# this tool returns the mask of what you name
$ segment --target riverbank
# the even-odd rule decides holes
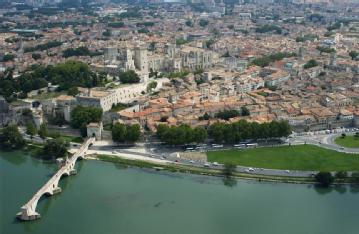
[[[219,169],[208,168],[185,165],[174,163],[156,163],[147,161],[139,160],[133,160],[122,158],[118,156],[104,155],[95,155],[89,155],[91,159],[95,159],[107,162],[109,162],[126,166],[132,166],[142,168],[151,168],[157,170],[166,170],[172,172],[188,173],[193,174],[205,175],[210,176],[223,177],[223,172]],[[232,176],[233,178],[242,179],[273,182],[291,183],[300,184],[311,184],[315,183],[314,178],[310,177],[300,177],[278,176],[274,176],[255,174],[237,172],[233,172]]]
[[[156,160],[153,158],[148,158],[143,156],[135,157],[134,159],[133,155],[129,157],[125,155],[114,155],[91,153],[91,149],[90,152],[86,157],[89,159],[94,159],[112,163],[119,164],[126,166],[130,166],[142,168],[151,168],[157,170],[164,170],[172,172],[188,173],[193,174],[205,175],[210,176],[223,177],[223,171],[220,169],[211,168],[180,164],[165,160]],[[301,184],[312,184],[316,183],[314,177],[310,176],[307,177],[303,176],[294,176],[272,175],[257,174],[254,172],[244,172],[234,171],[231,176],[234,178],[252,180],[274,182],[288,183]],[[38,158],[36,152],[43,147],[41,144],[27,142],[27,146],[22,150],[25,152],[30,153],[31,157]],[[338,180],[340,179],[335,180],[334,184],[358,184],[358,181],[351,178],[346,178]]]
[[[168,161],[162,163],[145,160],[132,159],[124,158],[118,155],[115,156],[111,155],[103,155],[93,154],[86,157],[90,159],[94,159],[106,162],[110,162],[115,164],[119,164],[125,166],[129,166],[143,168],[150,168],[156,170],[164,170],[172,172],[188,173],[201,175],[221,177],[225,177],[222,169],[218,169],[179,164]],[[297,184],[315,184],[317,183],[314,177],[296,177],[292,176],[272,175],[267,175],[251,173],[246,173],[235,171],[231,174],[230,178],[261,181],[270,182],[275,182]],[[355,185],[359,184],[359,180],[356,178],[349,177],[340,179],[336,178],[333,183],[333,185],[346,185],[351,184]]]

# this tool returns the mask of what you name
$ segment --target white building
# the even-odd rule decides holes
[[[110,90],[89,89],[85,92],[83,92],[76,96],[77,105],[88,106],[100,108],[105,112],[111,110],[112,106],[121,103],[131,103],[137,99],[145,93],[146,93],[147,85],[150,81],[145,82],[147,83],[141,83],[128,85],[124,85]],[[156,90],[160,89],[163,83],[168,81],[168,79],[165,78],[161,79],[156,79],[157,85]]]

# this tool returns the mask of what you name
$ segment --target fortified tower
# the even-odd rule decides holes
[[[136,69],[140,71],[141,75],[141,82],[147,83],[149,74],[148,67],[148,63],[147,50],[146,45],[142,44],[141,44],[135,47],[135,65]]]
[[[135,47],[135,65],[137,69],[143,72],[148,72],[148,65],[147,50],[146,46],[143,44],[140,45]]]

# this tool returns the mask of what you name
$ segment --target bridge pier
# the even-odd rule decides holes
[[[30,221],[38,219],[42,218],[41,217],[41,215],[35,211],[29,211],[26,207],[22,207],[22,211],[18,213],[17,213],[16,217],[20,220],[25,221]]]
[[[55,189],[53,190],[51,195],[54,195],[59,193],[63,191],[62,190],[60,187],[55,187],[57,188],[53,188]]]
[[[77,170],[76,169],[72,169],[70,172],[70,175],[76,175],[77,174]]]

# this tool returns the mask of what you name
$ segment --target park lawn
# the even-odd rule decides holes
[[[82,137],[79,137],[69,136],[62,135],[59,137],[66,141],[70,143],[71,142],[79,143],[83,143],[83,141],[84,141]]]
[[[346,136],[343,138],[344,137],[339,137],[335,139],[335,143],[341,146],[351,148],[359,148],[359,137],[351,136]]]
[[[240,149],[207,152],[207,157],[208,161],[221,163],[223,164],[227,163],[250,167],[274,169],[314,171],[359,171],[359,155],[352,154],[348,154],[326,149],[317,146],[309,145],[299,145],[295,146],[267,147],[263,148],[247,149],[240,150]]]

